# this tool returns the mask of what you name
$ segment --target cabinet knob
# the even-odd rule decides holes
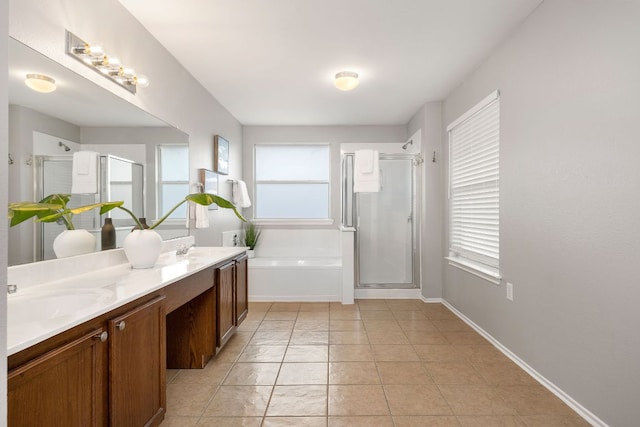
[[[108,332],[104,331],[97,335],[96,334],[96,338],[99,338],[101,342],[106,342],[108,338]]]
[[[125,325],[125,321],[121,321],[117,323],[116,322],[116,327],[121,331],[125,329],[126,323]]]

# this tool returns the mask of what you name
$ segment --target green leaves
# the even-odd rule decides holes
[[[228,209],[232,209],[238,218],[243,222],[247,222],[245,218],[239,213],[234,205],[229,201],[219,196],[208,193],[193,193],[195,194],[190,194],[185,197],[185,200],[194,202],[198,204],[207,206],[214,203],[220,207]]]
[[[64,205],[50,203],[20,202],[10,203],[8,207],[8,217],[10,220],[10,226],[14,226],[26,220],[35,216],[41,217],[45,217],[55,211],[61,209]]]

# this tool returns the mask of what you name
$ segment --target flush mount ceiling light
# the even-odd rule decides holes
[[[29,88],[35,91],[42,93],[48,93],[52,92],[56,90],[56,85],[54,79],[48,76],[41,74],[27,74],[26,76],[25,83]]]
[[[336,74],[334,83],[336,88],[343,91],[349,91],[354,89],[358,86],[359,82],[357,73],[349,71],[343,71]]]
[[[128,66],[122,64],[118,58],[107,54],[102,46],[89,44],[72,33],[66,30],[67,38],[66,53],[71,56],[120,85],[135,95],[137,88],[143,88],[149,86],[149,80],[146,76],[136,73],[134,69]]]

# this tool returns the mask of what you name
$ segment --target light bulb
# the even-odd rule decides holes
[[[140,88],[144,88],[148,87],[150,83],[148,77],[142,74],[135,77],[134,78],[134,84]]]

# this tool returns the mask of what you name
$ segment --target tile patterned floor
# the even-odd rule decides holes
[[[524,426],[589,426],[585,421],[441,304],[426,304],[417,300],[359,300],[354,306],[344,306],[338,303],[251,303],[249,316],[219,355],[202,370],[171,370],[167,372],[167,416],[161,427],[222,426],[312,426],[336,427],[417,426]]]

